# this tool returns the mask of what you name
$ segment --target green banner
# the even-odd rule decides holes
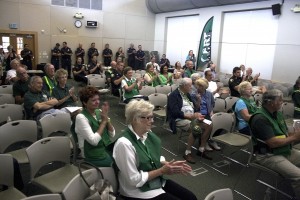
[[[211,47],[212,31],[213,21],[213,17],[211,17],[206,23],[203,29],[201,36],[199,47],[197,60],[197,64],[198,70],[204,70],[204,67],[205,69],[207,63],[211,60]]]

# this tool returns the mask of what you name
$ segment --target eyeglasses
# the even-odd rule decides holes
[[[140,118],[149,120],[153,120],[154,117],[152,116],[146,116],[148,117],[141,116]]]

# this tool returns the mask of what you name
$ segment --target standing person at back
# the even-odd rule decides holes
[[[75,52],[75,54],[76,60],[79,56],[82,60],[83,65],[84,63],[85,51],[82,47],[82,45],[80,42],[79,45]]]
[[[131,43],[129,48],[127,49],[128,61],[128,66],[132,67],[135,71],[135,55],[136,51],[134,47],[134,45],[135,44]]]
[[[195,56],[193,52],[193,50],[190,50],[186,58],[186,61],[192,61],[193,65],[194,68],[195,66],[196,59]]]
[[[63,48],[61,49],[62,59],[61,58],[62,64],[62,68],[66,69],[68,72],[68,79],[71,79],[71,56],[73,53],[71,49],[67,46],[67,42],[63,42]]]
[[[97,48],[95,48],[95,43],[93,43],[95,42],[91,43],[91,46],[88,50],[88,62],[89,64],[92,60],[93,56],[99,56],[99,53]]]
[[[10,70],[11,69],[10,65],[11,61],[15,59],[19,59],[19,57],[14,49],[15,48],[11,45],[10,44],[7,48],[8,52],[6,53],[4,57],[5,57],[6,65],[6,71]]]
[[[143,50],[142,51],[142,46],[140,45],[138,45],[138,50],[136,54],[135,55],[135,70],[144,70],[145,68],[144,64],[145,54]]]
[[[29,49],[29,45],[28,44],[24,44],[24,48],[21,52],[21,57],[23,58],[22,63],[23,65],[27,66],[27,70],[32,70],[32,66],[33,52]]]
[[[105,48],[102,53],[102,55],[104,59],[104,66],[108,67],[108,65],[109,67],[112,60],[112,56],[113,54],[111,49],[109,49],[109,44],[105,44]]]
[[[60,60],[61,54],[60,48],[59,50],[60,44],[58,43],[57,42],[55,46],[51,51],[51,64],[53,64],[55,68],[55,70],[58,70],[60,66],[59,64]]]
[[[240,93],[238,91],[238,86],[242,81],[241,73],[241,69],[238,67],[234,67],[233,70],[233,75],[229,80],[229,82],[228,82],[231,95],[232,96],[236,97],[240,97]]]

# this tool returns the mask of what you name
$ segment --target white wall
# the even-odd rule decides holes
[[[141,44],[144,50],[152,51],[154,46],[155,15],[148,10],[144,0],[103,0],[102,11],[58,6],[51,6],[51,0],[0,0],[0,29],[8,30],[8,23],[17,23],[19,26],[19,31],[34,31],[38,32],[38,45],[39,53],[46,52],[49,58],[39,58],[38,63],[50,61],[51,48],[53,48],[57,42],[61,43],[66,40],[70,48],[74,51],[78,47],[78,43],[82,43],[87,52],[87,50],[92,42],[96,42],[96,48],[102,52],[106,43],[109,43],[114,55],[120,46],[126,51],[130,43],[134,43],[136,47]],[[76,28],[74,25],[75,18],[73,17],[77,12],[81,12],[85,17],[81,20],[84,25],[80,28]],[[86,20],[93,21],[98,21],[98,28],[85,28]],[[68,31],[65,33],[60,32],[57,27],[64,28]],[[40,30],[44,30],[43,34]]]
[[[293,13],[290,9],[300,2],[297,0],[290,0],[285,2],[281,9],[282,15],[273,17],[278,20],[278,26],[277,37],[275,45],[275,52],[273,60],[273,68],[271,76],[271,80],[276,81],[293,83],[300,74],[300,42],[299,38],[300,32],[300,13]],[[197,9],[182,11],[159,14],[156,15],[155,26],[155,36],[154,49],[162,53],[166,52],[166,37],[167,27],[166,18],[171,17],[200,14],[200,18],[198,26],[202,29],[208,19],[212,16],[214,16],[212,39],[212,59],[215,63],[220,64],[222,40],[222,29],[224,17],[224,12],[240,11],[254,9],[270,8],[271,13],[271,4],[281,3],[281,0],[272,0],[263,2],[243,4]],[[242,63],[233,63],[232,67],[233,67]],[[227,69],[223,71],[232,71],[232,69]],[[221,65],[218,70],[222,69]]]

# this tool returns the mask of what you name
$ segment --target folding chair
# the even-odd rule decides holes
[[[156,108],[153,112],[156,116],[164,118],[163,123],[163,124],[165,123],[166,113],[167,97],[167,95],[165,94],[155,93],[148,96],[149,100],[149,102],[155,106]]]
[[[56,133],[60,133],[60,135],[71,135],[71,130],[70,132],[71,125],[72,123],[71,118],[69,113],[63,113],[59,114],[55,114],[47,115],[40,119],[39,122],[41,126],[42,132],[42,138],[45,138],[55,134]]]
[[[233,200],[233,194],[231,189],[229,188],[224,188],[226,189],[221,189],[213,191],[206,196],[204,200]]]
[[[5,104],[15,104],[15,99],[12,94],[0,94],[0,105]]]
[[[141,90],[139,90],[139,94],[145,96],[149,96],[150,94],[154,94],[155,92],[155,87],[149,86],[143,86]]]
[[[78,173],[70,182],[69,182],[63,190],[62,193],[65,200],[81,200],[86,198],[89,194],[90,189],[87,186],[82,179]],[[118,182],[113,168],[111,167],[100,167],[99,169],[101,170],[104,176],[104,179],[107,179],[110,183],[112,185],[113,189],[114,192],[118,191]],[[89,169],[85,171],[84,170],[83,175],[91,186],[95,181],[96,179],[101,178],[96,170],[97,169]]]
[[[232,96],[225,98],[226,106],[226,107],[225,111],[228,112],[232,109],[232,107],[236,102],[239,98],[237,97],[233,97]]]
[[[7,154],[0,154],[0,185],[4,185],[8,187],[8,189],[3,191],[0,191],[0,199],[6,200],[5,199],[9,200],[14,199],[21,199],[25,197],[26,197],[23,193],[14,187],[14,173],[13,158],[11,155]]]
[[[36,121],[32,120],[19,120],[15,121],[9,122],[1,126],[0,127],[0,153],[6,153],[12,155],[20,164],[27,163],[29,162],[28,158],[26,154],[26,147],[19,145],[17,149],[16,146],[12,146],[20,142],[26,142],[33,143],[38,140],[37,139],[37,128],[38,130]],[[12,151],[12,147],[16,147],[15,148]]]
[[[282,112],[285,119],[293,118],[294,114],[294,110],[295,108],[293,103],[285,102],[282,104]]]
[[[215,101],[215,105],[213,109],[214,114],[215,113],[220,112],[225,112],[226,110],[226,103],[224,99],[220,98],[216,98]]]
[[[172,90],[171,86],[167,85],[159,85],[155,87],[156,93],[159,93],[168,95]]]
[[[90,79],[89,80],[89,85],[99,88],[106,88],[106,80],[105,78],[95,77]]]
[[[238,148],[238,150],[239,150],[244,147],[250,143],[251,139],[250,137],[243,134],[241,134],[237,132],[232,132],[233,127],[234,123],[233,115],[231,113],[219,112],[220,113],[215,113],[211,118],[213,126],[213,128],[210,137],[211,140],[222,143],[231,147]],[[234,162],[243,166],[247,166],[244,164],[228,156],[224,155],[222,155],[226,158]],[[225,133],[218,135],[215,134],[220,130],[226,131],[225,132]],[[232,155],[238,151],[233,151],[230,155]]]
[[[0,114],[1,112],[0,119],[0,124],[4,124],[7,121],[8,117],[12,120],[12,121],[25,119],[25,114],[24,109],[22,105],[14,104],[2,104],[4,105],[0,105]]]
[[[61,193],[65,187],[72,179],[72,178],[78,174],[78,168],[70,163],[70,156],[71,152],[70,145],[70,139],[67,137],[47,137],[49,138],[44,138],[34,143],[25,150],[29,159],[30,169],[30,183],[34,184],[43,188],[47,190],[52,193]],[[41,168],[48,164],[53,162],[59,162],[64,164],[64,166],[41,175],[37,176]]]
[[[1,85],[0,88],[0,94],[13,94],[13,85]]]

